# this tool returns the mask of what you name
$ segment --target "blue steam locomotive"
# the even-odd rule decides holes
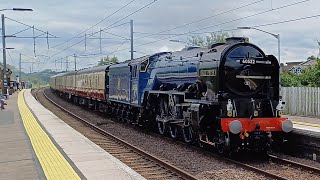
[[[286,133],[292,131],[293,127],[292,122],[286,118],[282,118],[283,103],[279,94],[279,63],[273,55],[267,55],[258,47],[248,42],[247,38],[232,37],[227,39],[225,43],[213,44],[210,48],[188,47],[176,52],[163,52],[130,60],[117,64],[87,69],[57,75],[50,78],[50,86],[57,93],[75,103],[95,109],[127,122],[156,130],[163,135],[168,135],[175,139],[182,139],[186,142],[212,145],[220,152],[229,151],[237,151],[241,149],[249,149],[257,151],[267,151],[272,143],[282,141]]]

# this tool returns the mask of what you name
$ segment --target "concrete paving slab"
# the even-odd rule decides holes
[[[320,133],[320,128],[317,127],[307,126],[294,124],[294,129],[306,131],[312,131],[310,132]]]
[[[23,160],[28,159],[32,159],[32,156],[30,152],[29,152],[25,150],[29,148],[28,142],[25,138],[24,140],[14,141],[9,141],[0,144],[0,163],[4,163],[6,162]]]
[[[25,159],[23,160],[0,163],[0,180],[31,180],[38,179],[37,176],[38,173],[34,167],[34,161],[31,159]]]
[[[287,115],[283,116],[286,117],[293,122],[293,126],[294,130],[293,132],[301,134],[315,136],[315,137],[319,137],[320,135],[320,119],[315,117],[310,117],[296,116],[292,116]]]
[[[1,144],[1,143],[10,142],[10,141],[25,140],[26,138],[25,132],[23,132],[21,131],[21,127],[17,126],[18,127],[7,128],[9,127],[0,127],[0,132],[1,132],[0,134],[6,134],[6,136],[0,136],[0,146]]]
[[[283,116],[293,121],[302,122],[316,124],[320,124],[320,119],[315,117],[311,117],[295,116],[291,116],[285,115],[287,116]]]

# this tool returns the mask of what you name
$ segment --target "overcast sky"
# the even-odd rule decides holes
[[[46,38],[36,38],[35,53],[34,52],[34,42],[32,38],[6,38],[7,47],[16,48],[7,54],[7,62],[18,67],[19,53],[22,53],[23,71],[29,72],[32,61],[41,62],[34,65],[34,71],[48,69],[61,70],[61,58],[63,58],[62,69],[66,70],[66,55],[70,61],[69,69],[74,68],[72,55],[78,56],[78,68],[96,65],[101,56],[116,56],[122,61],[130,58],[130,43],[127,39],[130,35],[130,19],[134,20],[134,31],[135,57],[162,51],[173,51],[182,49],[185,45],[184,43],[170,42],[169,40],[185,41],[195,33],[205,36],[207,32],[235,29],[240,26],[255,26],[311,16],[320,14],[320,1],[314,0],[237,0],[158,0],[147,7],[128,17],[124,18],[154,0],[136,0],[129,5],[86,32],[87,36],[86,42],[84,39],[85,33],[78,34],[86,30],[133,0],[93,0],[89,1],[73,0],[56,0],[52,1],[34,0],[1,0],[0,9],[7,8],[32,8],[34,12],[1,11],[10,19],[5,19],[6,29],[6,34],[10,35],[26,29],[27,27],[11,20],[15,20],[42,30],[58,37],[49,39],[49,50]],[[320,40],[320,19],[317,17],[298,21],[258,27],[262,30],[281,35],[281,62],[294,61],[301,61],[312,55],[317,56],[319,51],[317,40]],[[227,31],[231,35],[249,37],[251,42],[259,46],[268,54],[273,54],[277,56],[278,50],[277,39],[268,34],[250,29],[252,30],[237,30]],[[102,54],[100,54],[100,47],[99,32],[92,36],[90,34],[104,28],[124,24],[124,25],[105,30],[102,34]],[[33,31],[30,29],[15,35],[19,37],[33,37]],[[212,17],[197,23],[189,24],[188,23],[208,17]],[[35,37],[44,33],[35,30]],[[161,35],[150,35],[147,33],[157,33],[162,31]],[[183,27],[168,31],[165,31],[183,25]],[[284,7],[294,3],[299,4]],[[147,35],[150,37],[140,38]],[[46,37],[45,34],[39,37]]]

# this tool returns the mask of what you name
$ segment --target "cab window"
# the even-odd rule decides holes
[[[141,63],[140,66],[140,72],[146,72],[146,71],[148,64],[148,59],[147,59]]]

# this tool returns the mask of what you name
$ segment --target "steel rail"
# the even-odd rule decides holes
[[[320,174],[320,169],[315,167],[304,164],[297,162],[296,162],[286,159],[281,158],[274,155],[269,154],[268,156],[271,160],[276,161],[280,163],[289,164],[295,167],[300,168],[307,171],[311,171],[315,173]]]
[[[182,177],[184,179],[192,180],[196,180],[197,179],[196,177],[181,169],[150,154],[137,147],[132,145],[125,141],[109,133],[84,119],[73,113],[69,111],[55,102],[46,95],[44,89],[43,94],[43,95],[53,104],[70,115],[86,125],[100,134],[107,136],[113,139],[130,148],[136,152],[146,157],[162,166],[171,171]]]

